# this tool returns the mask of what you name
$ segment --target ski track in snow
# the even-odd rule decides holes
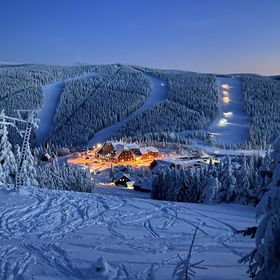
[[[245,112],[243,105],[242,84],[241,80],[237,77],[221,78],[218,77],[219,97],[220,117],[210,126],[209,131],[217,135],[215,137],[217,143],[226,145],[233,144],[241,144],[245,142],[248,137],[249,118]],[[223,90],[222,85],[227,84],[231,88]],[[223,97],[229,97],[229,103],[223,101]],[[225,95],[223,91],[227,93]]]
[[[73,80],[84,78],[88,78],[93,77],[98,74],[94,72],[88,72],[90,73],[85,73],[81,75],[75,76],[77,77],[67,79],[63,81],[59,81],[54,83],[43,86],[43,103],[42,107],[37,110],[38,117],[39,121],[38,127],[35,131],[36,141],[36,145],[39,146],[44,144],[48,138],[52,126],[53,120],[60,97],[66,82]]]
[[[125,265],[125,270],[130,276],[126,279],[148,279],[148,269],[153,269],[157,279],[170,279],[174,268],[178,261],[177,254],[186,257],[195,227],[201,223],[196,239],[193,252],[194,261],[205,259],[207,271],[198,271],[197,279],[232,279],[232,274],[238,279],[247,279],[246,266],[237,264],[239,258],[249,252],[253,246],[254,240],[236,235],[236,230],[255,224],[253,208],[237,205],[218,205],[214,206],[182,203],[162,202],[144,199],[130,198],[110,195],[90,194],[26,188],[16,192],[8,192],[0,189],[0,223],[0,279],[30,279],[33,274],[35,279],[91,279],[91,269],[93,264],[100,256],[104,256],[111,262],[119,266]],[[219,267],[223,267],[225,273],[224,278],[218,278],[221,272]]]
[[[164,81],[153,76],[146,74],[145,75],[152,80],[152,87],[150,95],[146,100],[143,105],[131,114],[126,118],[121,121],[116,123],[97,132],[94,137],[90,140],[87,146],[91,147],[98,143],[103,143],[112,136],[117,135],[118,132],[121,127],[134,118],[146,110],[151,109],[154,105],[158,104],[166,99],[168,95],[168,90],[167,83]]]

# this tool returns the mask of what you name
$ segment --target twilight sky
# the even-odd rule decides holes
[[[0,62],[71,64],[77,62],[79,57],[85,62],[94,64],[109,63],[121,63],[204,72],[226,73],[241,72],[251,72],[265,74],[280,74],[280,0],[98,0],[0,0]]]

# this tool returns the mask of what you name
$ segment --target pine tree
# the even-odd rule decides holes
[[[28,144],[27,148],[27,152],[26,157],[23,162],[22,171],[22,179],[23,185],[30,186],[38,186],[37,175],[36,165],[35,160],[31,152],[29,144]]]
[[[0,163],[0,185],[4,184],[4,175],[2,166]]]
[[[253,279],[260,280],[279,280],[280,272],[280,199],[280,136],[274,144],[274,150],[271,155],[273,163],[273,173],[272,182],[268,185],[269,190],[263,197],[257,208],[257,217],[264,216],[257,229],[256,236],[256,248],[245,260],[249,261],[249,271]]]
[[[198,169],[196,169],[195,172],[191,178],[190,183],[190,187],[189,202],[193,202],[195,203],[200,201],[201,194],[202,192],[203,184],[201,180],[202,178],[201,174],[202,175]]]
[[[183,169],[182,168],[178,170],[178,183],[176,193],[175,201],[182,202],[186,202],[188,201],[189,191],[189,183],[187,175]]]
[[[206,182],[206,183],[203,188],[201,196],[201,201],[205,203],[212,204],[216,202],[217,202],[217,195],[219,191],[221,185],[217,178],[215,178],[211,175],[207,177]]]
[[[240,168],[236,173],[236,177],[237,193],[236,200],[239,202],[246,204],[248,203],[250,194],[249,193],[250,186],[249,175],[249,169],[245,156],[244,156],[242,160],[241,166]]]
[[[0,164],[2,165],[4,182],[5,184],[10,185],[14,184],[14,180],[16,171],[16,163],[14,155],[12,151],[12,147],[8,139],[8,132],[7,127],[5,123],[5,116],[3,111],[2,110],[0,117],[0,119],[3,123],[0,124]]]
[[[236,197],[236,179],[233,174],[232,166],[231,165],[231,161],[229,157],[228,156],[223,166],[222,167],[222,172],[219,182],[220,180],[221,186],[220,191],[218,195],[218,202],[227,201],[233,201]]]

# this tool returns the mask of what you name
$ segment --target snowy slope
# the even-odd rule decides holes
[[[60,81],[44,86],[43,87],[43,103],[42,107],[37,110],[37,114],[40,121],[38,129],[35,130],[36,140],[36,145],[39,146],[44,144],[47,139],[49,135],[58,103],[65,84],[65,82],[72,80],[83,78],[89,78],[97,75],[95,74],[97,73],[92,72],[86,73],[82,75],[77,76],[71,79],[71,78],[64,81]]]
[[[126,123],[144,111],[161,102],[167,98],[168,92],[167,85],[166,87],[165,82],[159,79],[149,75],[147,75],[152,81],[152,88],[150,96],[147,99],[143,105],[126,118],[125,119],[110,126],[101,130],[95,134],[95,135],[89,142],[87,146],[90,147],[98,143],[102,143],[112,136],[116,135],[119,129]]]
[[[153,279],[168,280],[172,279],[172,273],[178,261],[177,253],[185,258],[196,224],[203,222],[196,239],[194,247],[193,261],[204,259],[207,270],[198,271],[196,279],[235,280],[248,279],[246,272],[246,266],[237,264],[238,259],[252,249],[254,243],[251,239],[235,235],[236,229],[254,225],[254,210],[249,207],[227,204],[213,206],[154,201],[146,199],[126,198],[121,196],[75,193],[51,190],[33,189],[22,189],[18,192],[7,193],[4,189],[0,189],[0,215],[1,219],[0,236],[0,279],[34,279],[39,280],[68,279]],[[101,270],[96,271],[96,260],[102,256],[112,265],[105,264],[105,271]],[[95,275],[103,273],[107,276],[102,278]],[[151,278],[152,270],[155,277]]]
[[[218,83],[220,99],[220,115],[218,119],[213,123],[209,129],[210,132],[216,134],[216,139],[217,143],[226,145],[231,144],[240,144],[244,143],[248,136],[248,129],[249,119],[245,112],[243,107],[242,84],[239,78],[234,76],[229,78],[218,78]],[[229,89],[223,89],[222,87],[223,83],[229,85]],[[224,102],[222,98],[227,97],[229,98],[229,102]],[[226,94],[223,93],[226,92]]]

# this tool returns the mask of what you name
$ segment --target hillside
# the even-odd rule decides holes
[[[254,211],[252,207],[230,204],[222,204],[213,206],[197,204],[163,202],[120,196],[80,193],[39,189],[22,188],[17,192],[9,192],[0,188],[0,199],[1,224],[0,233],[0,279],[62,279],[156,279],[167,280],[172,279],[172,274],[179,261],[177,254],[185,259],[196,225],[201,224],[196,238],[191,262],[205,260],[204,265],[208,270],[197,270],[197,279],[240,279],[248,279],[246,273],[247,265],[241,265],[236,262],[253,248],[253,239],[243,237],[236,234],[236,230],[255,224]],[[105,259],[96,263],[101,256]]]
[[[16,109],[37,109],[40,121],[39,128],[31,139],[39,145],[50,143],[62,146],[84,146],[93,142],[94,136],[98,137],[103,130],[111,132],[106,134],[109,138],[117,136],[139,141],[181,141],[186,142],[190,138],[195,140],[198,135],[204,142],[208,131],[218,135],[221,131],[217,121],[227,110],[233,110],[235,120],[229,118],[227,127],[222,128],[223,133],[217,143],[222,144],[234,144],[241,145],[246,144],[246,148],[253,148],[266,147],[274,138],[279,125],[279,119],[278,112],[275,108],[280,95],[279,80],[252,75],[240,74],[234,77],[242,83],[234,90],[238,97],[238,111],[234,95],[229,107],[225,108],[220,107],[221,91],[221,78],[215,75],[173,70],[163,70],[117,64],[105,65],[57,66],[28,64],[30,65],[2,65],[0,73],[0,107],[5,110],[6,115],[16,116]],[[154,96],[152,79],[157,79],[163,85],[162,90],[157,90],[157,94],[165,96],[153,104],[146,106]],[[13,130],[10,134],[13,143],[17,143],[21,140]]]

